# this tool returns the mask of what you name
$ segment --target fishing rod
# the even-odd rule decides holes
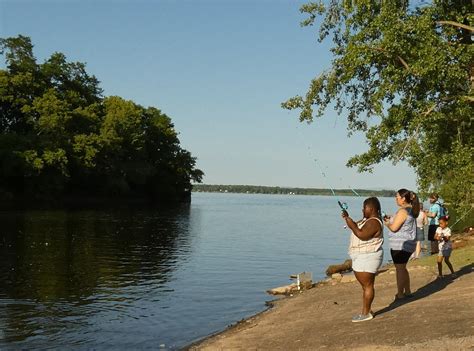
[[[456,221],[451,227],[452,228],[466,216],[474,207],[470,206],[472,207],[464,213],[463,216],[462,216],[458,219]]]
[[[325,172],[324,171],[320,162],[317,158],[312,155],[311,155],[312,149],[308,144],[306,149],[310,152],[310,156],[313,156],[313,160],[316,164],[324,180],[324,185],[325,187],[330,189],[331,192],[333,197],[336,198],[338,204],[342,211],[347,211],[349,207],[348,206],[346,202],[344,202],[340,201],[335,192],[334,188],[330,186],[328,179]],[[304,139],[304,135],[303,137],[302,132],[297,126],[297,128],[302,136],[302,140]],[[356,191],[351,188],[352,191],[359,196]]]
[[[314,161],[318,167],[321,174],[324,180],[324,185],[328,188],[329,188],[333,196],[336,200],[342,212],[348,212],[349,207],[347,203],[345,202],[340,201],[337,196],[334,189],[330,186],[329,182],[319,160],[311,155],[312,148],[308,144],[304,142],[304,137],[302,131],[297,127],[296,127],[299,131],[304,144],[307,144],[307,149]],[[358,197],[362,196],[354,189],[349,185],[348,184],[348,188]],[[387,217],[387,214],[383,211],[382,210],[380,214],[381,216],[381,220],[385,220],[383,219]],[[347,228],[346,224],[343,228]],[[342,181],[342,178],[339,179]]]

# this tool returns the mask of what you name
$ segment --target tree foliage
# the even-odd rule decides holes
[[[83,63],[68,62],[62,53],[55,53],[43,63],[38,64],[33,54],[33,46],[29,37],[19,36],[12,38],[0,39],[0,53],[5,57],[5,69],[0,69],[0,193],[4,197],[43,198],[55,198],[72,195],[109,197],[113,196],[149,196],[156,200],[180,200],[188,198],[191,190],[191,181],[200,182],[204,174],[196,167],[196,159],[180,146],[178,135],[170,118],[158,109],[151,107],[146,108],[117,96],[104,97],[97,78],[87,73]]]
[[[347,165],[358,167],[359,171],[371,171],[373,165],[385,160],[395,163],[405,159],[416,171],[419,188],[423,194],[433,191],[438,192],[455,207],[472,206],[474,191],[474,128],[473,124],[474,108],[474,49],[472,43],[474,17],[471,0],[434,0],[429,3],[404,0],[332,0],[305,4],[299,10],[308,16],[302,23],[303,27],[319,24],[319,40],[332,39],[333,45],[331,49],[333,56],[331,68],[312,80],[306,96],[295,96],[282,104],[283,108],[300,110],[300,121],[312,122],[314,117],[321,117],[327,108],[333,106],[338,113],[347,113],[349,135],[354,132],[365,132],[369,150],[349,159]]]

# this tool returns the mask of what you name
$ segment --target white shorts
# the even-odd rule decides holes
[[[383,250],[378,250],[377,252],[369,253],[349,253],[352,260],[352,267],[353,271],[358,272],[363,272],[376,273],[381,266],[383,261]]]

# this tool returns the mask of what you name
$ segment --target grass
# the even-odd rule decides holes
[[[453,250],[451,255],[450,260],[453,265],[454,270],[456,271],[461,268],[470,264],[474,263],[474,242],[471,240],[466,246],[459,248]],[[422,266],[428,266],[432,268],[437,271],[437,265],[436,261],[437,259],[437,255],[430,256],[424,257],[417,260],[416,264]]]

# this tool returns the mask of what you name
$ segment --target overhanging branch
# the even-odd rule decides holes
[[[413,139],[418,135],[421,123],[416,127],[416,129],[413,134],[407,141],[399,157],[395,160],[395,164],[399,162],[408,147],[408,146]],[[435,103],[426,111],[423,114],[424,117],[428,116],[435,108],[438,105]]]
[[[470,26],[460,23],[453,21],[438,21],[437,24],[446,25],[450,25],[455,27],[464,29],[469,31],[474,32],[474,27]]]
[[[377,51],[382,52],[386,54],[391,55],[391,53],[383,48],[366,46],[366,48]],[[405,68],[405,69],[410,70],[410,66],[407,63],[401,56],[397,55],[396,56],[397,58],[400,62]]]

